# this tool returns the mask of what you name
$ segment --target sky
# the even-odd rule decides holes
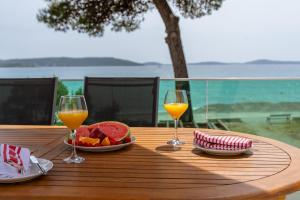
[[[180,19],[180,25],[184,50],[187,62],[211,61],[240,62],[258,59],[289,60],[300,60],[300,0],[226,0],[221,8],[210,15],[199,19]],[[115,33],[107,30],[103,37],[91,37],[71,31],[66,33],[56,32],[42,23],[37,22],[36,15],[39,9],[45,6],[45,0],[0,0],[0,59],[67,56],[72,57],[113,57],[127,59],[139,62],[157,61],[163,63],[171,63],[168,48],[165,42],[165,29],[158,12],[154,10],[145,15],[145,20],[141,25],[140,29],[130,33],[122,32]]]

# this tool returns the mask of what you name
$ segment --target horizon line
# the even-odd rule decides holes
[[[19,60],[41,59],[63,58],[76,59],[94,58],[101,59],[107,58],[110,59],[116,59],[134,62],[139,64],[156,63],[163,65],[172,65],[172,63],[165,63],[158,61],[135,61],[131,59],[117,57],[109,56],[100,57],[94,56],[82,56],[77,57],[71,56],[51,56],[47,57],[41,56],[43,57],[33,57],[5,58],[0,58],[0,61]],[[210,64],[208,63],[225,64],[245,64],[257,61],[264,62],[289,62],[293,63],[294,62],[299,62],[300,64],[300,60],[291,60],[285,59],[287,60],[282,60],[263,58],[259,58],[255,59],[246,61],[225,61],[213,60],[197,61],[187,62],[187,64],[192,64],[205,63]]]

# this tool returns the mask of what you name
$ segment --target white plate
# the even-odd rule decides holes
[[[210,149],[202,147],[194,143],[194,147],[196,147],[196,148],[201,150],[202,151],[203,151],[208,154],[214,155],[225,156],[231,156],[238,155],[240,154],[249,152],[251,148],[235,150],[224,150]]]
[[[132,136],[131,138],[131,142],[117,145],[102,146],[96,147],[89,147],[79,146],[75,146],[77,147],[75,148],[83,151],[94,152],[103,152],[119,150],[120,149],[130,145],[134,143],[135,143],[136,139],[136,138]],[[72,147],[72,145],[68,143],[66,139],[65,138],[64,143],[67,145]]]
[[[39,168],[35,164],[31,163],[30,162],[30,166],[28,171],[23,175],[17,176],[19,177],[9,178],[0,178],[0,183],[14,183],[27,181],[33,179],[42,175],[42,173]],[[53,163],[50,161],[45,159],[39,158],[38,159],[38,160],[40,164],[45,170],[46,172],[50,171],[53,167]]]

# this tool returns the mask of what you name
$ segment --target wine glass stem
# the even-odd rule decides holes
[[[174,121],[174,125],[175,129],[174,138],[175,140],[179,140],[178,137],[177,133],[178,123],[178,119],[175,119]]]
[[[76,139],[76,130],[71,130],[72,138],[73,152],[73,158],[77,157],[76,149],[75,145]]]

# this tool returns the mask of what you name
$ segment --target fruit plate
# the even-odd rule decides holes
[[[84,151],[93,152],[100,152],[115,151],[121,149],[130,145],[134,143],[135,143],[136,139],[136,138],[132,136],[131,138],[131,142],[126,143],[117,145],[100,146],[96,147],[90,147],[80,146],[76,146],[76,149]],[[67,145],[72,147],[72,145],[68,143],[66,139],[65,138],[64,143]]]
[[[239,155],[245,153],[249,153],[251,149],[251,148],[235,150],[219,150],[215,149],[205,148],[194,143],[194,147],[201,150],[202,151],[206,153],[211,155],[224,156],[232,156]]]
[[[29,170],[26,171],[24,175],[20,175],[16,177],[5,177],[0,178],[0,183],[14,183],[27,181],[38,177],[42,175],[44,175],[43,174],[39,168],[34,164],[30,163]],[[50,161],[45,159],[39,158],[37,158],[41,166],[46,172],[50,171],[53,167],[53,163]]]

